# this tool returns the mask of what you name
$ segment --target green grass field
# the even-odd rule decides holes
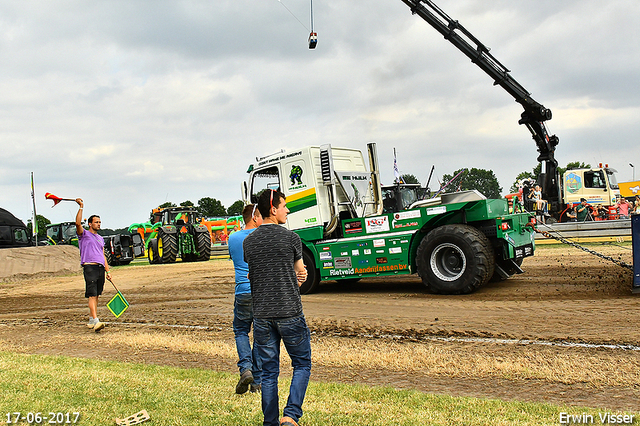
[[[145,409],[151,418],[148,425],[262,425],[259,394],[235,395],[236,375],[199,369],[186,369],[149,365],[111,362],[55,356],[27,355],[0,351],[0,425],[14,420],[13,412],[28,413],[80,413],[78,425],[115,425],[115,418],[125,418]],[[575,415],[590,414],[598,421],[598,410],[560,407],[554,405],[432,395],[416,391],[403,391],[386,388],[316,382],[312,380],[307,393],[301,423],[306,426],[323,425],[493,425],[558,425],[561,412],[568,412]],[[288,391],[288,381],[281,380],[281,407]]]

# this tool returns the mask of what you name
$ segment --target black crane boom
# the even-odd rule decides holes
[[[434,3],[430,0],[402,0],[411,10],[413,14],[417,14],[444,36],[448,40],[494,80],[494,85],[499,85],[511,95],[525,109],[518,123],[523,124],[529,129],[536,144],[539,155],[537,160],[543,164],[539,182],[542,188],[543,195],[553,206],[555,211],[560,203],[559,177],[554,153],[559,141],[558,137],[554,135],[549,136],[544,122],[552,118],[552,112],[541,104],[535,101],[527,90],[511,76],[510,71],[489,52],[489,48],[482,43],[457,21],[452,19]]]

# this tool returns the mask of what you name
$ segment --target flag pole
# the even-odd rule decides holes
[[[35,198],[34,179],[33,172],[31,172],[31,193],[33,205],[33,213],[32,232],[35,239],[35,245],[38,246],[38,227],[37,220],[36,205]]]

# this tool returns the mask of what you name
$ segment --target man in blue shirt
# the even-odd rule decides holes
[[[252,299],[250,282],[248,276],[249,269],[247,264],[244,260],[243,243],[246,237],[262,224],[262,217],[255,204],[246,205],[243,211],[243,219],[245,223],[245,228],[230,235],[228,242],[230,256],[234,263],[235,275],[235,294],[233,328],[239,360],[237,364],[240,372],[240,379],[236,387],[236,393],[243,394],[250,388],[252,392],[259,392],[261,388],[262,363],[258,356],[255,344],[252,351],[251,343],[248,335],[251,330],[253,319]]]

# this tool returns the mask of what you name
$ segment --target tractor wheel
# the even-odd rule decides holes
[[[494,272],[494,254],[488,238],[480,231],[468,225],[455,224],[457,225],[446,225],[433,229],[422,240],[418,249],[416,258],[417,268],[423,282],[432,292],[442,294],[467,294],[482,286],[490,279]]]
[[[196,250],[198,251],[199,255],[196,260],[199,261],[206,261],[210,260],[211,254],[211,237],[209,232],[201,232],[196,235]]]
[[[108,265],[113,267],[115,262],[112,254],[109,249],[105,246],[103,250]]]
[[[493,282],[498,282],[503,281],[507,279],[516,274],[517,270],[513,265],[513,263],[509,261],[497,261],[496,264],[500,266],[509,276],[508,278],[502,277],[496,270],[493,275],[490,281]],[[513,261],[519,266],[521,266],[524,258],[520,258]]]
[[[316,291],[319,285],[320,281],[320,273],[315,264],[313,256],[306,250],[303,250],[303,261],[308,273],[307,280],[301,285],[299,289],[301,294],[308,294],[312,293]]]
[[[176,261],[177,253],[177,243],[176,234],[170,234],[163,230],[163,228],[158,228],[157,241],[158,246],[157,247],[158,258],[160,259],[160,263],[173,263]]]
[[[160,258],[158,252],[158,240],[155,238],[149,240],[148,249],[147,248],[148,255],[148,259],[150,264],[156,264],[160,263]]]

